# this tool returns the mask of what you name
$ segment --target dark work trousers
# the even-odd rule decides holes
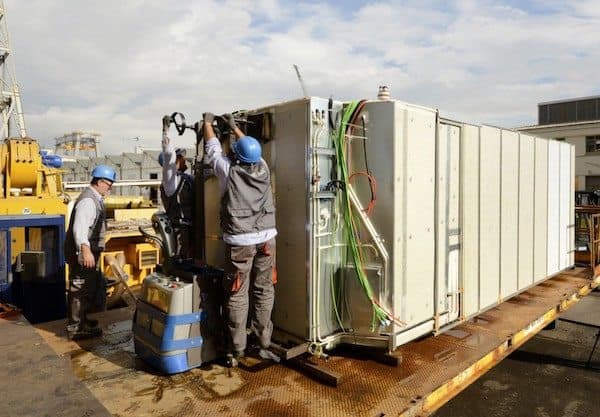
[[[264,243],[247,246],[227,246],[224,286],[226,291],[225,312],[225,317],[230,335],[230,349],[241,354],[246,348],[248,323],[251,330],[257,338],[262,348],[266,348],[270,346],[273,327],[271,316],[274,300],[274,284],[277,280],[276,269],[276,245],[275,238]],[[249,306],[252,305],[252,312],[248,321]]]
[[[173,227],[176,235],[177,245],[177,255],[180,255],[183,259],[187,259],[192,257],[191,249],[191,239],[192,227],[187,225],[179,225]]]
[[[79,264],[76,260],[73,262],[69,262],[69,280],[68,303],[68,320],[67,331],[72,332],[80,330],[84,325],[88,314],[92,312],[105,310],[106,292],[105,279],[100,270],[99,261],[99,257],[100,253],[94,253],[94,257],[96,266],[93,268],[87,268]]]

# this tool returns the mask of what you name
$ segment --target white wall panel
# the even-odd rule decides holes
[[[560,162],[560,143],[552,140],[548,142],[548,236],[547,234],[548,244],[547,275],[553,275],[560,271],[559,257],[560,255]]]
[[[479,171],[480,167],[479,150],[479,126],[466,125],[462,127],[461,149],[462,193],[461,197],[462,207],[462,260],[463,316],[470,317],[479,311],[479,199],[480,194],[479,183]]]
[[[534,271],[534,203],[535,194],[534,192],[535,170],[535,139],[531,136],[520,134],[519,171],[519,216],[518,221],[519,227],[518,260],[518,287],[520,290],[525,288],[533,283]]]
[[[395,299],[402,311],[402,319],[410,325],[432,318],[434,310],[435,250],[434,220],[435,214],[435,127],[436,115],[434,111],[409,107],[404,110],[397,104],[398,111],[403,113],[401,129],[403,133],[396,149],[400,153],[396,159],[403,171],[402,175],[397,178],[404,178],[405,193],[403,198],[399,198],[396,206],[403,207],[404,214],[396,219],[403,219],[406,230],[403,236],[397,236],[396,240],[402,238],[405,243],[401,260],[404,264],[404,272],[402,287],[402,299]]]
[[[459,217],[460,167],[459,161],[460,153],[460,130],[457,126],[441,123],[438,128],[437,159],[437,244],[436,252],[437,256],[437,314],[450,312],[449,320],[453,318],[458,311],[450,311],[458,305],[459,252],[460,250],[459,241],[460,226]]]
[[[518,266],[517,262],[518,258],[519,182],[519,134],[513,131],[501,130],[501,196],[500,200],[501,208],[501,219],[500,236],[501,242],[500,271],[500,295],[502,299],[514,294],[517,290]]]
[[[539,138],[535,138],[535,181],[534,186],[535,190],[534,205],[534,283],[546,278],[547,274],[548,242],[548,220],[547,216],[548,210],[548,140]]]
[[[436,310],[437,314],[449,313],[445,320],[454,320],[458,313],[458,301],[460,249],[460,235],[459,207],[460,185],[460,165],[459,161],[460,153],[460,130],[458,126],[441,123],[438,128],[437,149],[437,242],[436,250],[437,264],[437,305]]]
[[[460,212],[461,187],[460,152],[460,146],[461,128],[452,125],[449,138],[450,142],[449,182],[448,219],[448,240],[449,244],[448,253],[448,305],[448,321],[453,321],[459,316],[460,310],[460,283],[462,243],[461,235],[462,231],[462,226]]]
[[[500,139],[500,130],[492,127],[481,126],[480,164],[480,297],[479,308],[483,309],[497,303],[499,298],[500,278],[500,159],[501,152]]]
[[[437,148],[437,168],[436,187],[437,191],[436,198],[437,205],[436,228],[436,263],[437,299],[436,313],[440,314],[447,311],[448,278],[447,272],[448,252],[448,218],[447,211],[449,199],[449,184],[448,165],[451,155],[449,138],[451,127],[444,124],[440,124],[438,129]]]
[[[559,269],[562,270],[570,266],[570,255],[573,244],[569,241],[572,227],[570,212],[572,195],[572,189],[571,150],[571,146],[565,143],[559,143],[560,159],[560,178],[559,191],[560,195],[559,228]]]

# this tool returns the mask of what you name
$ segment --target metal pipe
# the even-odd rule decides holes
[[[383,281],[386,282],[388,275],[388,269],[389,255],[383,243],[383,239],[382,239],[369,218],[366,214],[352,186],[348,183],[347,190],[351,202],[373,241],[383,261]]]
[[[133,180],[129,181],[118,181],[113,183],[113,187],[128,186],[160,186],[161,182],[160,180]],[[63,182],[63,189],[70,189],[85,188],[91,184],[88,182]]]

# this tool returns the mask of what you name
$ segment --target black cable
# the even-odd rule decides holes
[[[325,186],[325,190],[330,191],[340,190],[345,191],[345,185],[343,181],[339,180],[332,180]]]

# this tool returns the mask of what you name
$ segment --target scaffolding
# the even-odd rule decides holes
[[[74,131],[64,134],[63,136],[55,138],[55,153],[62,156],[85,157],[93,158],[101,156],[100,151],[100,140],[101,134],[95,132],[83,131]]]
[[[11,59],[9,59],[11,51],[5,13],[4,1],[0,0],[0,113],[1,123],[0,139],[4,139],[10,137],[26,137],[27,135],[21,101],[19,88],[16,82],[14,67]]]

